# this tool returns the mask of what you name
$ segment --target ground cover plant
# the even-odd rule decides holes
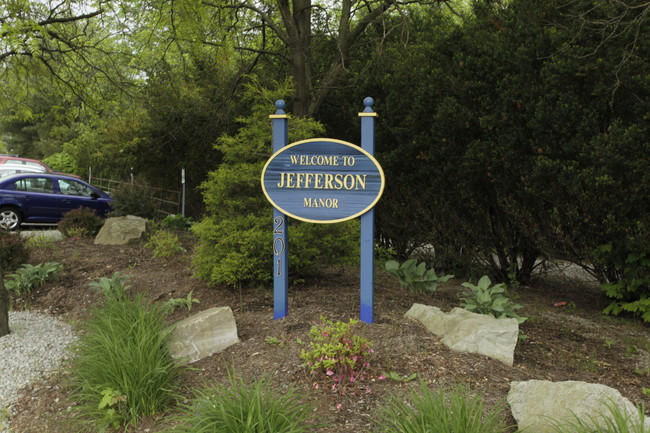
[[[177,234],[167,230],[157,230],[149,239],[146,244],[147,248],[152,249],[154,257],[168,257],[182,253],[185,251],[181,244]]]
[[[175,308],[165,320],[167,324],[214,306],[231,306],[236,320],[240,342],[226,350],[192,364],[192,369],[180,373],[178,392],[183,396],[179,406],[173,406],[159,414],[142,417],[127,430],[134,433],[162,433],[179,425],[184,405],[193,405],[197,392],[228,387],[233,373],[240,377],[244,388],[254,388],[262,376],[269,390],[279,398],[293,388],[301,403],[310,405],[318,422],[313,433],[339,433],[380,432],[379,418],[390,401],[410,401],[424,383],[433,392],[444,389],[447,396],[457,385],[468,386],[472,396],[482,396],[485,415],[497,411],[505,426],[515,425],[509,411],[498,412],[513,381],[534,379],[559,380],[581,380],[611,386],[635,403],[650,404],[650,397],[643,392],[649,388],[648,361],[650,350],[647,325],[637,319],[604,316],[601,309],[608,303],[595,284],[567,278],[559,272],[534,281],[530,285],[509,290],[529,319],[520,325],[528,338],[517,345],[512,368],[482,356],[452,352],[419,324],[404,318],[404,313],[415,303],[434,305],[446,311],[459,306],[463,280],[453,279],[440,285],[434,294],[416,293],[401,287],[394,277],[378,267],[376,276],[374,324],[357,323],[352,333],[372,343],[371,373],[360,387],[342,392],[329,386],[313,387],[314,379],[299,355],[310,348],[310,329],[324,325],[320,317],[347,324],[359,317],[359,276],[356,267],[334,267],[324,270],[323,276],[290,288],[288,317],[273,321],[273,295],[270,287],[248,288],[210,287],[193,277],[190,259],[186,254],[165,259],[153,257],[153,252],[143,245],[114,246],[94,245],[91,240],[65,239],[51,248],[31,250],[33,264],[51,259],[65,265],[59,281],[50,282],[30,294],[25,303],[17,303],[14,309],[48,310],[86,332],[93,306],[101,305],[106,295],[100,287],[89,287],[91,281],[110,289],[112,280],[120,280],[128,295],[141,295],[144,303],[163,307],[170,299],[201,299],[191,308]],[[81,408],[77,403],[71,404],[67,369],[44,381],[30,386],[15,407],[11,422],[17,433],[67,433],[76,429],[73,419]],[[103,412],[122,411],[123,386],[109,385],[97,390],[94,411],[104,401]],[[192,239],[179,236],[185,248],[192,252]],[[78,432],[97,432],[96,428],[80,427]]]
[[[357,387],[369,377],[370,363],[374,351],[371,347],[372,343],[366,339],[355,334],[354,327],[358,324],[358,320],[351,319],[347,322],[329,320],[321,316],[321,324],[312,326],[309,335],[308,347],[302,350],[300,354],[303,364],[314,377],[314,387],[318,387],[320,382],[326,380],[326,386],[343,393],[349,387]]]

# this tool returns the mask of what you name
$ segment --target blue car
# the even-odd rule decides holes
[[[104,192],[78,179],[61,175],[41,173],[23,173],[0,177],[0,228],[8,230],[16,230],[23,224],[57,224],[65,212],[82,207],[93,209],[98,215],[103,217],[112,210],[110,196]]]

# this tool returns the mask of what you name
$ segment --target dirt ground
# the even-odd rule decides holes
[[[483,392],[489,406],[503,404],[512,381],[542,379],[555,381],[576,380],[603,384],[615,388],[632,401],[650,406],[650,355],[649,326],[634,319],[604,316],[600,313],[607,303],[595,286],[555,276],[541,278],[509,294],[525,307],[518,312],[529,319],[520,327],[526,338],[516,346],[514,366],[510,367],[484,356],[452,352],[419,324],[404,317],[404,313],[415,303],[434,305],[445,311],[457,306],[461,280],[453,280],[441,286],[432,296],[412,293],[400,288],[392,277],[381,270],[377,271],[375,289],[375,324],[359,324],[358,333],[372,341],[375,352],[370,369],[375,377],[384,372],[394,372],[405,377],[417,373],[417,379],[407,383],[394,380],[371,380],[342,395],[323,387],[314,390],[314,381],[301,366],[299,355],[312,325],[320,323],[321,315],[336,321],[359,317],[358,269],[352,268],[327,269],[322,278],[289,290],[289,316],[280,320],[273,320],[273,294],[271,288],[249,289],[211,288],[193,277],[190,260],[193,245],[188,241],[186,255],[168,259],[153,258],[151,251],[142,246],[97,246],[88,240],[66,239],[51,245],[43,246],[32,253],[32,263],[56,261],[64,265],[63,278],[35,292],[29,302],[15,307],[38,311],[48,311],[75,325],[83,333],[83,320],[101,295],[88,287],[89,283],[118,271],[130,275],[131,290],[146,293],[151,301],[162,302],[172,298],[184,298],[191,291],[200,302],[190,311],[177,310],[170,322],[215,306],[231,306],[235,316],[240,342],[223,352],[199,361],[183,377],[184,394],[191,397],[191,390],[227,380],[227,370],[231,368],[246,381],[267,377],[280,392],[290,386],[298,387],[315,406],[319,420],[329,425],[316,431],[322,433],[372,431],[372,419],[389,396],[409,392],[422,380],[432,387],[451,386],[458,383],[468,384],[477,392]],[[12,425],[16,433],[68,433],[73,430],[68,419],[74,414],[74,402],[70,401],[62,381],[63,371],[26,389],[15,409]],[[154,433],[169,423],[169,413],[156,418],[144,419],[130,432]],[[515,424],[507,410],[503,416],[508,423]]]

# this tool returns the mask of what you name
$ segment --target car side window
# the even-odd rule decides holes
[[[54,193],[53,184],[52,179],[35,177],[33,178],[26,178],[17,180],[15,184],[15,189],[18,191],[32,192],[39,193]]]
[[[58,179],[59,187],[61,194],[68,195],[88,197],[92,195],[93,191],[92,189],[76,181],[70,180]]]

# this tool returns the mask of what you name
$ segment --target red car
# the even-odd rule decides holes
[[[16,164],[20,164],[28,166],[43,167],[47,173],[64,175],[74,177],[80,180],[80,176],[75,175],[66,173],[58,172],[54,170],[41,161],[33,159],[18,157],[10,155],[0,155],[0,164],[6,164],[6,163],[14,165]]]

